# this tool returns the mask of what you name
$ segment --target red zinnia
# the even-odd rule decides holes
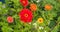
[[[7,18],[8,23],[12,23],[13,21],[13,17],[9,16]]]
[[[24,22],[28,22],[28,23],[32,21],[33,16],[31,11],[28,9],[22,9],[20,13],[19,12],[20,19]]]
[[[20,0],[20,2],[24,7],[28,5],[28,0]]]

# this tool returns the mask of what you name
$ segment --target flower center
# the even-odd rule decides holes
[[[38,20],[41,22],[43,20]]]
[[[22,2],[25,3],[25,1]]]
[[[28,17],[28,14],[23,15],[26,17]]]

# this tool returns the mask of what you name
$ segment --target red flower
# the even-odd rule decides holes
[[[26,23],[27,21],[28,23],[32,21],[33,16],[31,11],[28,9],[22,9],[20,13],[19,14],[21,20]]]
[[[13,17],[9,16],[7,18],[8,23],[12,23],[13,21]]]
[[[25,8],[28,4],[28,0],[20,0],[20,2]]]

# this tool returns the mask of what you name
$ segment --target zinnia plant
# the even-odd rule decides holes
[[[28,0],[20,0],[20,2],[25,8],[28,4]]]
[[[9,16],[7,18],[8,23],[13,23],[13,17]]]
[[[31,11],[36,11],[37,9],[37,5],[35,4],[30,4],[30,7]]]
[[[21,20],[26,23],[27,21],[28,23],[32,21],[33,16],[32,12],[28,9],[24,8],[26,9],[22,9],[19,13],[20,19]]]
[[[43,23],[43,18],[38,18],[38,20],[36,20],[40,23]]]
[[[51,10],[52,9],[52,5],[46,4],[45,6],[45,10]]]
[[[0,32],[60,32],[60,0],[0,0]]]

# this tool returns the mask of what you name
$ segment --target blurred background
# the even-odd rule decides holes
[[[31,4],[33,3],[36,4],[37,7],[37,10],[32,12],[34,16],[33,16],[32,22],[31,23],[23,23],[23,22],[22,23],[20,19],[18,14],[21,11],[21,9],[23,9],[24,7],[22,6],[22,4],[21,4],[20,0],[0,0],[0,32],[60,32],[60,0],[28,0],[29,3],[28,6],[26,8],[28,8],[29,9],[30,5]],[[13,21],[14,21],[13,23],[10,23],[7,21],[7,18],[8,16],[12,16],[14,20]],[[38,21],[38,19],[41,20],[40,18],[44,19],[42,20],[42,22],[41,21]],[[50,5],[49,7],[48,4]],[[46,5],[47,5],[47,6]],[[50,6],[51,6],[51,7]]]

